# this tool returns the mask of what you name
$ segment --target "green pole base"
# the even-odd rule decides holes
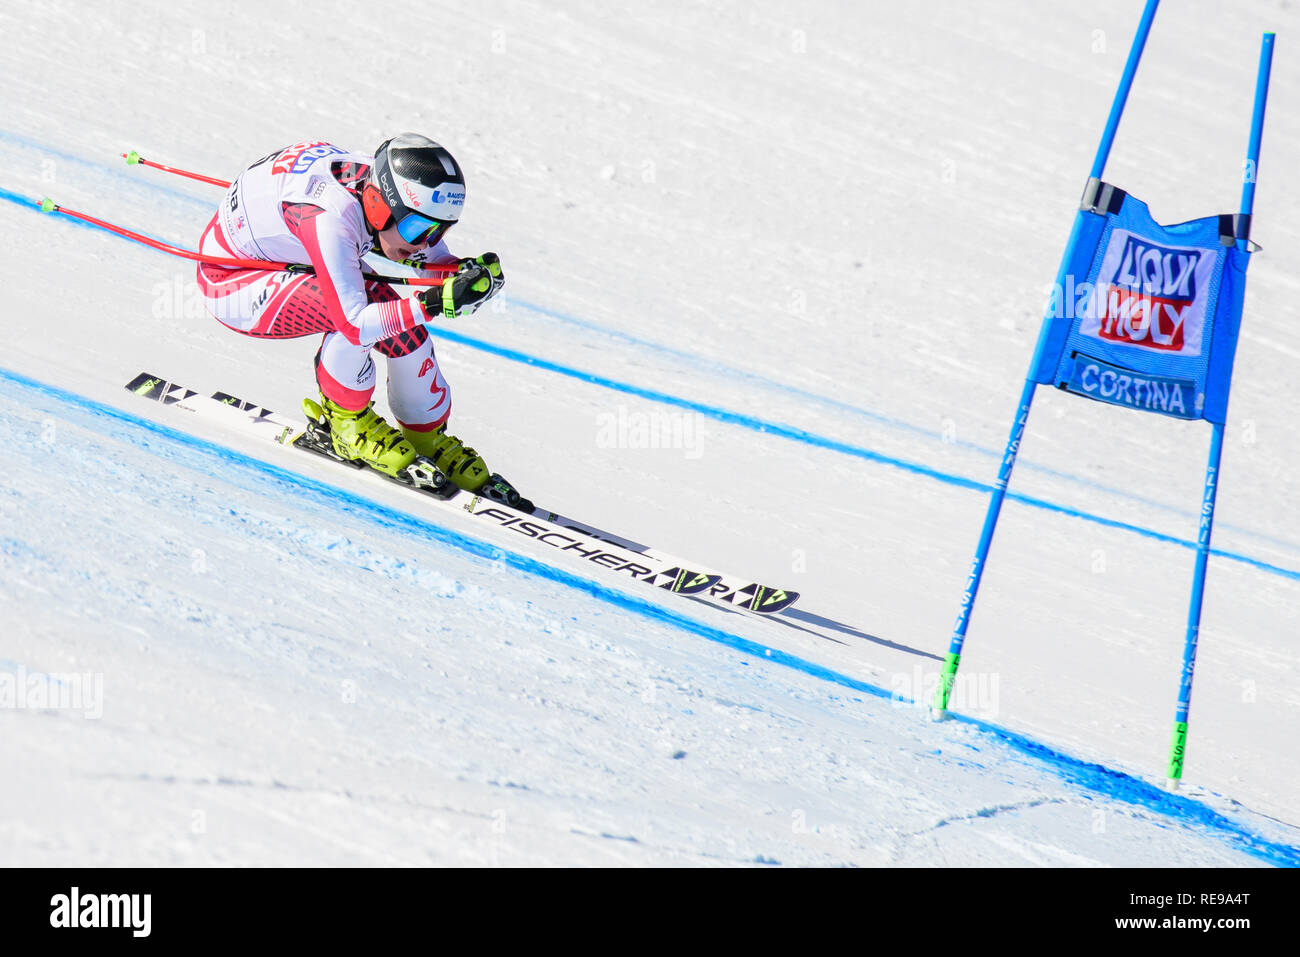
[[[944,665],[939,684],[936,690],[931,712],[931,717],[935,720],[942,720],[946,715],[950,695],[960,661],[960,654],[950,652],[945,656]]]
[[[141,162],[141,158],[137,151],[131,150],[125,157],[127,165],[136,165]]]
[[[1167,773],[1167,780],[1171,782],[1170,789],[1176,788],[1179,780],[1182,776],[1184,764],[1188,726],[1187,722],[1174,722]]]
[[[55,211],[58,208],[56,203],[49,197],[44,197],[40,203],[40,210],[47,213]]]

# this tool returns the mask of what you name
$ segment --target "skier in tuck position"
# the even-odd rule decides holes
[[[420,134],[404,133],[383,143],[372,157],[323,142],[298,143],[251,164],[234,181],[199,242],[204,255],[309,265],[314,272],[198,265],[197,278],[209,312],[225,326],[252,337],[279,339],[324,334],[314,362],[320,400],[304,399],[307,418],[328,426],[335,454],[397,478],[421,454],[461,488],[477,492],[491,476],[482,458],[445,429],[451,407],[450,394],[424,323],[438,316],[450,318],[471,314],[500,290],[505,278],[495,253],[460,260],[447,250],[443,235],[457,221],[466,198],[463,173],[449,151]],[[362,257],[372,250],[393,261],[409,264],[456,264],[460,268],[443,283],[404,300],[385,282],[363,278]],[[386,357],[388,403],[398,427],[394,428],[372,409],[376,373],[372,350]]]

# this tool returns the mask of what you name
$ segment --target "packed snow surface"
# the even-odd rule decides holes
[[[1040,390],[966,644],[951,722],[925,717],[1056,265],[1143,5],[1139,1],[894,3],[499,4],[448,33],[436,6],[409,5],[400,27],[342,4],[239,3],[218,18],[203,4],[143,2],[0,7],[0,67],[9,106],[0,122],[0,438],[6,450],[0,496],[0,865],[320,864],[1250,865],[1299,863],[1300,511],[1294,492],[1300,198],[1289,183],[1300,140],[1300,12],[1285,3],[1167,2],[1159,13],[1106,174],[1170,223],[1237,208],[1261,31],[1279,32],[1257,195],[1253,260],[1223,462],[1182,793],[1161,790],[1179,673],[1209,428]],[[533,548],[524,537],[432,511],[402,489],[129,395],[121,386],[143,369],[206,392],[221,388],[290,414],[312,389],[313,340],[252,342],[202,314],[190,264],[35,208],[40,197],[193,248],[221,191],[119,160],[124,152],[225,178],[274,149],[308,139],[367,149],[408,128],[450,147],[468,174],[467,213],[447,240],[457,253],[499,252],[509,278],[503,303],[432,331],[454,399],[451,427],[539,503],[728,573],[801,591],[798,606],[773,620],[706,607]]]

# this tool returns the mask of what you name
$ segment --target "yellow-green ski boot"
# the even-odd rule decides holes
[[[421,432],[413,430],[403,430],[406,438],[419,454],[429,459],[460,488],[469,492],[478,492],[489,479],[490,474],[485,462],[473,449],[466,446],[457,437],[445,433],[445,425],[432,432]]]
[[[322,395],[320,403],[308,398],[303,400],[303,411],[312,421],[327,422],[335,453],[347,461],[361,462],[389,476],[396,477],[416,458],[416,449],[403,435],[401,431],[392,427],[373,410],[373,402],[360,411],[345,410]]]

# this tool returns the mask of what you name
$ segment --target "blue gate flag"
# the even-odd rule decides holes
[[[1090,179],[1042,332],[1030,376],[1031,380],[1104,402],[1186,419],[1201,419],[1224,424],[1243,303],[1249,251],[1249,218],[1222,214],[1166,227],[1154,222],[1144,202],[1098,179]]]

